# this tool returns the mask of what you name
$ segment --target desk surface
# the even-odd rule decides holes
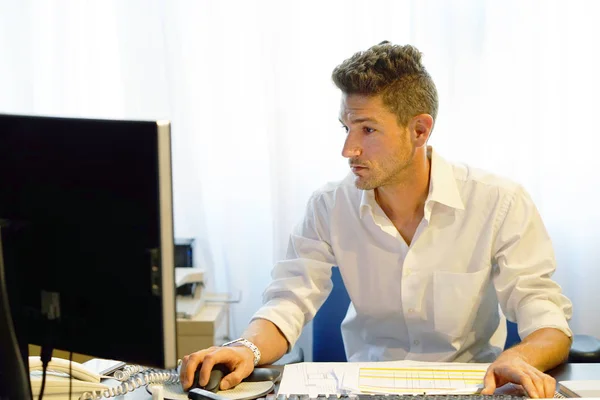
[[[548,374],[554,377],[556,381],[571,380],[582,380],[599,379],[600,375],[600,363],[590,363],[586,364],[582,363],[573,363],[569,364],[563,364],[549,371]],[[118,398],[129,400],[149,400],[153,397],[147,392],[145,388],[140,388],[124,396]],[[280,366],[276,366],[276,368],[283,368]]]
[[[572,363],[568,364],[563,364],[549,371],[548,374],[554,377],[557,381],[572,380],[589,380],[600,379],[600,363]]]

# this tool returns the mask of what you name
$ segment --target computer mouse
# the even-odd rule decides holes
[[[281,372],[275,369],[271,368],[255,368],[251,374],[241,382],[256,382],[271,381],[276,382],[280,378]]]
[[[201,367],[201,363],[196,369],[194,375],[194,379],[191,387],[186,390],[197,388],[206,390],[215,393],[219,390],[220,383],[223,377],[224,377],[230,373],[229,369],[223,364],[215,364],[212,369],[210,375],[208,383],[204,386],[200,386],[199,381],[199,376]]]

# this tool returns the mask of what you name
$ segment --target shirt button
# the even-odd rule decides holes
[[[411,269],[409,268],[408,267],[405,271],[404,275],[407,276],[411,274]]]
[[[420,343],[420,341],[418,340],[414,340],[413,344],[414,342],[414,345],[419,345]]]
[[[409,309],[408,310],[409,313],[413,313],[416,311],[412,308],[411,308]]]

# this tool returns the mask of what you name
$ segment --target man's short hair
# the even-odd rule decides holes
[[[400,126],[406,126],[412,117],[423,113],[431,115],[435,122],[438,109],[438,97],[435,85],[431,77],[421,62],[422,52],[410,45],[399,46],[385,41],[364,51],[356,53],[333,70],[332,77],[334,83],[345,94],[357,94],[369,96],[382,95],[383,103],[396,115]]]

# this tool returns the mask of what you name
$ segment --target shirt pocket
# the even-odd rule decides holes
[[[445,271],[435,271],[433,277],[433,283],[434,329],[438,332],[457,338],[463,336],[466,330],[472,322],[477,311],[476,307],[480,304],[484,286],[488,280],[489,274],[489,269],[484,269],[476,272],[466,273],[461,273]]]

